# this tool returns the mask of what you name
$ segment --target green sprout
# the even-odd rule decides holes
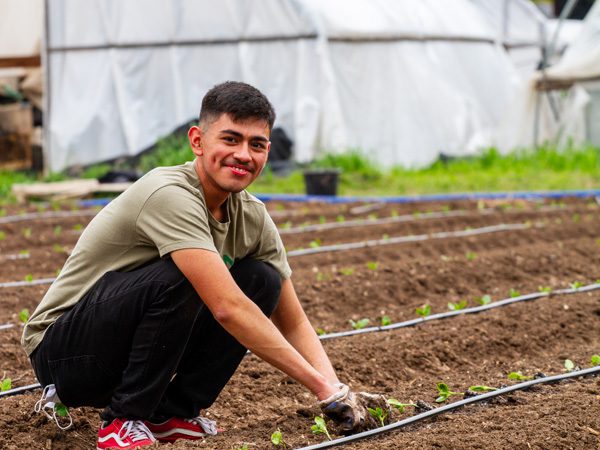
[[[61,253],[65,252],[65,250],[63,246],[59,244],[53,244],[53,251],[56,253]]]
[[[450,397],[454,395],[464,395],[464,393],[456,392],[451,391],[449,387],[446,383],[440,382],[438,383],[437,384],[437,388],[439,395],[436,399],[435,402],[439,403],[443,403],[444,402]]]
[[[318,327],[317,327],[315,331],[316,331],[317,335],[321,336],[327,333],[325,329]]]
[[[521,381],[527,381],[531,380],[535,377],[533,376],[528,376],[524,375],[519,371],[515,372],[512,372],[508,374],[508,379],[512,380]]]
[[[470,386],[468,390],[472,392],[488,392],[497,390],[497,388],[483,385],[477,385],[473,386]]]
[[[3,392],[12,389],[12,382],[11,378],[7,378],[5,377],[0,380],[0,391]]]
[[[31,274],[27,274],[26,276],[25,274],[24,280],[28,282],[32,282],[33,280],[33,275]]]
[[[376,271],[378,268],[379,264],[378,262],[370,261],[366,263],[366,265],[369,270]]]
[[[29,250],[24,249],[19,251],[19,255],[25,256],[29,256],[30,254]]]
[[[22,233],[22,235],[26,238],[27,238],[31,237],[32,233],[32,229],[29,227],[25,227],[27,228],[23,228]]]
[[[314,419],[315,425],[312,425],[311,428],[312,433],[316,435],[321,434],[325,434],[329,440],[333,440],[332,439],[327,428],[325,421],[322,416],[316,416]]]
[[[27,308],[23,308],[18,314],[19,320],[23,323],[27,323],[28,319],[29,321],[30,314],[29,310]]]
[[[487,294],[480,297],[476,298],[475,297],[475,301],[482,306],[489,304],[492,300],[490,295]]]
[[[578,281],[575,281],[569,284],[569,285],[571,289],[575,290],[581,288],[583,285],[584,284]]]
[[[342,223],[340,222],[345,222],[345,217],[343,215],[339,215],[336,217],[336,221]]]
[[[510,288],[509,293],[509,295],[511,298],[518,297],[521,295],[519,291],[512,288]]]
[[[69,410],[67,406],[61,403],[56,403],[54,407],[54,410],[57,416],[62,417],[67,417],[69,414]]]
[[[397,409],[399,413],[403,413],[405,412],[405,408],[410,406],[412,407],[416,407],[417,405],[411,402],[412,403],[402,403],[396,399],[390,398],[388,400],[387,398],[387,403],[391,406]]]
[[[288,229],[292,227],[292,223],[291,221],[287,221],[280,225],[281,230],[282,229]]]
[[[575,365],[573,361],[569,359],[565,359],[564,364],[565,371],[570,372],[571,372],[575,369]]]
[[[55,236],[60,236],[62,232],[62,226],[58,225],[54,227],[53,232]]]
[[[473,261],[477,258],[477,254],[474,252],[469,251],[467,252],[466,252],[465,256],[468,261]]]
[[[552,292],[552,288],[549,286],[540,286],[542,285],[538,286],[538,291],[544,293],[548,293]]]
[[[430,315],[431,311],[431,308],[429,304],[425,304],[421,306],[423,307],[417,307],[415,310],[416,314],[423,318],[424,318]]]
[[[377,214],[376,214],[372,213],[374,214],[369,214],[367,217],[368,220],[376,220],[378,218]]]
[[[448,305],[448,309],[452,311],[456,311],[464,309],[468,306],[467,305],[468,301],[463,299],[456,303],[449,302]]]
[[[326,218],[324,217],[326,216],[320,215],[318,219],[319,223],[321,224],[326,223]]]
[[[83,229],[83,225],[79,223],[77,224],[75,224],[72,229],[75,231],[81,231]]]
[[[363,318],[355,322],[354,320],[350,319],[349,322],[351,325],[353,329],[357,330],[365,328],[369,323],[371,321],[367,318]]]
[[[318,237],[317,239],[315,239],[309,243],[309,247],[312,248],[317,248],[321,246],[321,241]]]
[[[345,276],[349,276],[353,274],[354,274],[355,269],[350,267],[346,267],[348,268],[340,268],[339,272],[343,275]]]
[[[6,236],[6,232],[2,231],[0,231],[0,241],[5,240]]]
[[[600,366],[600,355],[596,354],[593,354],[591,358],[591,365],[594,366]]]
[[[392,322],[391,317],[390,319],[389,315],[383,315],[381,318],[380,322],[381,326],[386,326],[391,324]]]
[[[390,217],[394,218],[399,216],[399,214],[397,210],[396,209],[392,209],[390,212]]]
[[[372,408],[368,407],[367,409],[372,417],[380,422],[382,427],[385,426],[385,420],[388,416],[388,412],[383,410],[381,407]]]
[[[287,445],[284,440],[283,437],[281,430],[279,428],[274,432],[272,433],[271,438],[271,442],[276,446],[280,446],[285,449],[286,447],[287,449]]]

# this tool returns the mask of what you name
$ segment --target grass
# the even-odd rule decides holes
[[[341,170],[338,194],[343,195],[411,195],[444,193],[587,189],[600,189],[600,148],[588,146],[559,151],[551,147],[542,147],[535,150],[521,150],[503,156],[494,148],[487,149],[477,156],[460,158],[444,161],[439,160],[428,167],[420,169],[409,169],[398,167],[382,169],[372,162],[357,149],[351,149],[342,155],[326,154],[307,166],[300,166],[284,177],[275,174],[267,167],[249,189],[252,193],[278,193],[301,194],[305,192],[302,170],[306,167],[333,167]],[[172,136],[160,141],[152,152],[142,155],[136,168],[144,173],[156,166],[180,164],[193,158],[186,136]],[[10,188],[13,183],[37,181],[32,175],[10,172],[0,172],[0,202],[11,201]],[[96,177],[110,170],[110,166],[103,164],[89,167],[83,174],[84,178]],[[48,180],[66,179],[66,175],[58,173],[49,175]]]

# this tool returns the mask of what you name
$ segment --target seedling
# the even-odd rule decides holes
[[[578,289],[582,287],[583,285],[584,284],[578,281],[575,281],[569,285],[571,289]]]
[[[0,391],[4,392],[9,390],[12,389],[12,382],[11,378],[7,378],[5,377],[0,380]]]
[[[54,410],[57,416],[62,417],[66,417],[69,415],[69,411],[67,406],[61,403],[56,403],[54,407]]]
[[[63,246],[59,244],[54,244],[53,247],[53,251],[56,253],[63,253],[65,250]]]
[[[332,439],[327,428],[325,421],[321,416],[317,416],[314,418],[315,424],[316,425],[312,425],[311,428],[312,433],[316,435],[321,434],[325,434],[329,440],[333,440]]]
[[[271,438],[271,442],[276,446],[280,446],[284,449],[288,447],[283,438],[281,430],[279,428],[274,432],[272,433]]]
[[[340,222],[345,222],[345,217],[343,215],[339,215],[336,217],[336,221],[342,223]]]
[[[351,325],[353,329],[357,330],[365,328],[369,323],[371,321],[367,318],[363,318],[355,322],[354,320],[350,319],[349,322]]]
[[[512,372],[508,374],[508,379],[512,380],[521,381],[528,381],[533,379],[534,377],[533,375],[529,376],[524,375],[519,371],[515,372]]]
[[[1,208],[0,211],[0,217],[3,217],[7,215],[5,214],[7,214],[5,209],[3,208]]]
[[[27,308],[23,308],[18,314],[19,320],[23,323],[27,323],[28,319],[29,321],[30,314],[29,310]]]
[[[552,292],[552,288],[549,286],[541,286],[541,284],[538,288],[539,292],[546,293],[548,293]]]
[[[472,392],[488,392],[497,390],[497,388],[487,386],[483,385],[476,385],[474,386],[470,386],[468,390]]]
[[[27,238],[31,237],[32,233],[32,229],[29,227],[27,227],[22,230],[22,233],[25,238]]]
[[[315,239],[309,243],[309,247],[312,248],[317,248],[321,246],[321,241],[318,237],[317,239]]]
[[[456,303],[449,302],[448,305],[448,309],[452,311],[456,311],[464,309],[467,307],[467,300],[465,300],[463,299]]]
[[[591,356],[591,365],[594,366],[600,366],[600,355],[596,354]]]
[[[248,446],[247,444],[243,444],[241,447],[237,447],[237,448],[232,447],[232,450],[249,450]]]
[[[29,250],[24,249],[19,251],[19,255],[25,256],[29,256],[30,253]]]
[[[23,278],[28,282],[32,282],[33,280],[33,276],[32,274],[28,274]]]
[[[319,281],[323,281],[328,279],[329,277],[329,276],[322,272],[318,272],[316,275],[316,280]]]
[[[4,231],[0,231],[0,241],[5,240],[6,236],[6,233]]]
[[[578,213],[574,214],[573,213],[572,220],[575,224],[576,223],[580,222],[581,218],[580,214],[576,214]]]
[[[342,275],[349,276],[353,274],[354,274],[354,268],[348,267],[346,268],[340,268],[340,270],[339,270]]]
[[[509,295],[511,298],[518,297],[521,295],[519,291],[512,288],[509,291]]]
[[[317,327],[315,331],[316,331],[317,335],[321,336],[327,333],[325,329],[318,327]]]
[[[472,261],[476,259],[477,258],[477,254],[473,252],[469,251],[470,252],[466,252],[465,256],[468,261]]]
[[[402,403],[396,399],[390,398],[386,401],[390,406],[395,407],[398,411],[399,413],[403,413],[405,412],[405,408],[409,406],[416,407],[417,405],[413,403]]]
[[[575,369],[575,365],[573,361],[569,359],[566,359],[564,362],[564,367],[567,372],[571,372]]]
[[[454,395],[464,395],[464,393],[456,392],[451,391],[448,385],[442,382],[438,383],[437,384],[437,388],[439,395],[436,399],[435,402],[439,403],[443,403],[444,402],[450,397]]]
[[[413,217],[418,218],[423,214],[419,211],[415,211],[414,213],[413,211]]]
[[[79,223],[73,226],[73,230],[76,231],[81,231],[83,229],[83,225]]]
[[[372,417],[380,422],[382,427],[385,426],[385,420],[388,416],[388,412],[383,410],[380,406],[375,408],[367,408],[369,412]]]
[[[326,222],[326,220],[325,216],[321,215],[322,216],[319,216],[318,220],[320,224],[322,224]]]
[[[390,213],[390,217],[394,218],[399,216],[399,214],[397,210],[396,209],[392,209]]]
[[[491,296],[486,294],[481,297],[476,298],[475,301],[481,305],[483,306],[488,304],[492,302]]]
[[[417,307],[415,310],[416,314],[423,318],[424,318],[430,315],[431,311],[431,308],[429,304],[425,304],[421,307]]]
[[[291,221],[287,221],[282,224],[281,224],[280,228],[283,229],[288,229],[292,227],[292,223]]]
[[[384,233],[382,236],[382,240],[384,240],[385,241],[390,239],[390,236],[389,235]]]
[[[391,324],[392,323],[391,318],[387,315],[383,315],[380,320],[381,326],[386,326]]]
[[[62,232],[62,226],[58,225],[54,227],[53,232],[55,236],[60,236]]]
[[[367,217],[368,220],[376,220],[378,218],[377,214],[369,214]]]
[[[378,268],[379,264],[378,262],[370,261],[366,263],[366,265],[369,270],[376,271]]]

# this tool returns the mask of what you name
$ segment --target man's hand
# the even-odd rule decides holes
[[[384,396],[371,394],[364,392],[353,393],[346,384],[338,384],[339,391],[328,398],[318,403],[323,413],[337,424],[341,432],[345,434],[362,431],[378,427],[381,424],[369,413],[368,408],[376,409],[378,406],[385,412],[387,412],[386,422],[389,421],[391,410]]]

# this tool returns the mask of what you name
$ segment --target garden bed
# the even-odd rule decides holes
[[[487,294],[494,301],[547,288],[558,289],[594,283],[600,276],[600,210],[594,201],[572,199],[560,204],[517,202],[465,202],[386,205],[352,213],[352,209],[361,205],[281,203],[268,204],[276,222],[283,230],[300,226],[412,216],[414,220],[282,234],[288,252],[300,249],[322,249],[327,245],[419,235],[425,237],[419,241],[290,257],[296,289],[314,327],[326,332],[351,330],[349,322],[369,318],[369,325],[379,325],[383,315],[395,323],[416,318],[415,309],[428,303],[432,313],[448,311],[448,304],[467,300],[469,306],[477,306],[477,299]],[[591,355],[600,353],[600,291],[543,297],[480,313],[423,323],[413,327],[328,340],[323,343],[341,378],[355,389],[381,393],[405,402],[421,400],[435,404],[437,382],[444,381],[454,390],[462,392],[472,385],[498,386],[515,383],[507,379],[508,372],[562,374],[565,358],[589,368]],[[474,405],[369,440],[346,444],[346,448],[397,448],[405,446],[420,448],[596,448],[600,442],[600,378],[588,377],[533,388]],[[169,448],[272,448],[269,435],[279,427],[287,444],[296,448],[324,440],[311,434],[313,397],[290,378],[250,354],[208,413],[226,431],[219,436],[192,444],[179,442]],[[0,257],[29,251],[29,258],[2,260],[1,282],[54,277],[91,216],[78,215],[58,218],[39,217],[0,225],[5,237],[0,243]],[[73,409],[75,428],[61,433],[42,415],[33,413],[33,405],[40,395],[40,390],[1,399],[0,421],[7,425],[0,430],[0,448],[92,448],[95,443],[99,411],[89,408]],[[24,308],[33,309],[49,285],[0,288],[0,324],[11,323],[14,327],[0,331],[0,372],[13,379],[14,388],[36,382],[19,342],[21,328],[17,314]],[[443,232],[456,232],[501,224],[525,224],[525,228],[463,237],[434,237]],[[403,414],[394,413],[393,421],[414,413],[410,408]],[[6,218],[21,213],[17,209],[6,208]],[[427,217],[427,212],[449,213],[447,217]]]

